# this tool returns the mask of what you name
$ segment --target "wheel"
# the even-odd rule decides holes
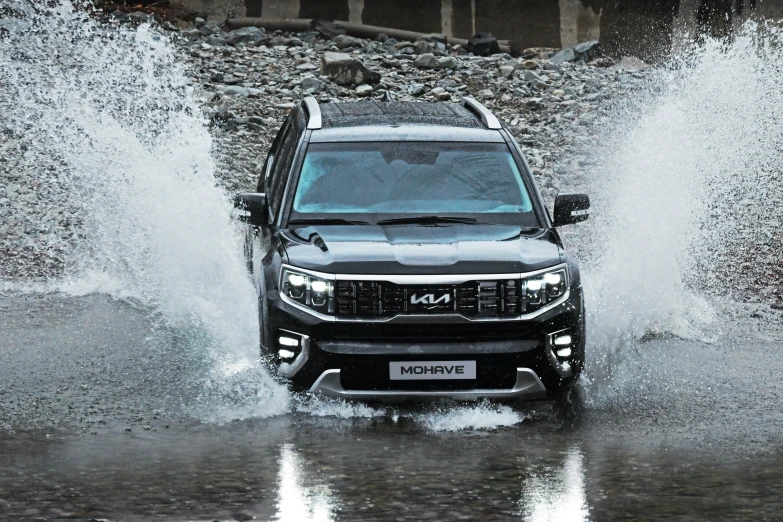
[[[576,383],[568,387],[560,390],[559,394],[555,395],[554,410],[557,416],[561,418],[572,422],[580,418],[585,408],[585,395],[584,390],[581,384]]]

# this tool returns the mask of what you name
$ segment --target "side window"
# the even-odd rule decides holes
[[[289,125],[285,133],[277,153],[271,176],[271,183],[269,184],[268,199],[272,215],[276,216],[279,211],[283,193],[289,174],[298,139],[294,127]]]
[[[286,120],[274,139],[267,156],[257,187],[257,192],[269,192],[271,184],[271,179],[280,147],[284,136],[290,125],[287,119]]]

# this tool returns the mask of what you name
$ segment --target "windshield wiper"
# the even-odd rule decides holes
[[[377,221],[377,225],[406,224],[412,224],[435,225],[442,223],[472,224],[477,222],[476,218],[467,217],[443,216],[429,215],[431,216],[416,216],[396,218],[385,219]]]
[[[351,220],[343,218],[304,218],[300,219],[295,219],[288,222],[289,225],[306,225],[310,224],[331,225],[369,225],[368,222],[360,220]]]

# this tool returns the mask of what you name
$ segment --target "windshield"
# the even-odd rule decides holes
[[[420,216],[451,216],[474,217],[477,222],[538,226],[538,221],[534,213],[530,197],[513,156],[505,144],[487,143],[421,142],[368,142],[364,143],[316,143],[309,146],[305,157],[293,203],[292,220],[327,218],[347,215],[351,219],[373,222],[390,219]]]

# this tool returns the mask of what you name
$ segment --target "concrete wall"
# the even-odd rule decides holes
[[[650,61],[667,53],[679,35],[698,30],[722,34],[748,17],[759,15],[783,19],[783,0],[183,0],[192,8],[201,12],[272,18],[322,18],[360,23],[467,38],[479,31],[490,31],[498,38],[513,40],[522,47],[568,47],[582,41],[600,39],[610,55],[634,55]]]

